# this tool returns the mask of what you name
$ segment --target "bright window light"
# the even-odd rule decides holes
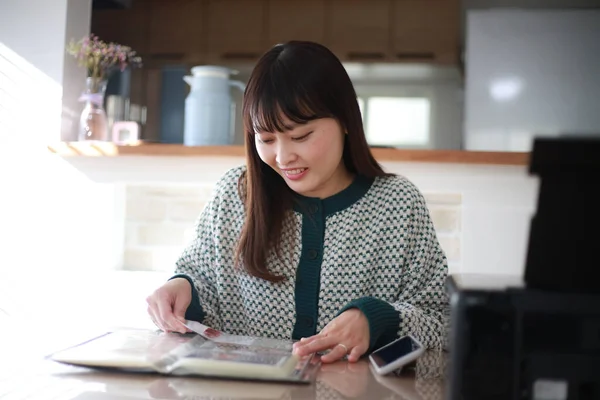
[[[365,117],[365,102],[363,98],[359,97],[357,99],[361,114],[364,123]]]
[[[428,98],[410,97],[369,97],[367,105],[366,136],[370,145],[402,146],[427,146],[430,140],[430,102]]]

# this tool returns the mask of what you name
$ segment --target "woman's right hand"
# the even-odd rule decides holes
[[[192,294],[191,286],[188,280],[184,278],[176,278],[169,281],[154,291],[151,295],[147,297],[148,311],[150,317],[157,327],[166,332],[173,332],[186,333],[191,331],[185,325],[185,313],[191,302]]]

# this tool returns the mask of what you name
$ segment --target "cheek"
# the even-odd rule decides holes
[[[331,136],[324,137],[323,140],[316,141],[312,143],[308,152],[307,152],[310,156],[311,161],[315,163],[326,164],[338,164],[340,158],[343,150],[343,142],[339,143],[334,137],[332,132]]]
[[[269,149],[257,144],[256,148],[259,158],[265,163],[269,165],[273,165],[274,160],[274,156],[270,153],[273,153]]]
[[[316,142],[311,144],[309,151],[310,157],[312,162],[321,163],[327,163],[328,159],[328,152],[327,143],[322,142]]]

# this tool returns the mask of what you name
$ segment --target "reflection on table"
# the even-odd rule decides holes
[[[319,399],[369,399],[442,400],[444,392],[444,381],[447,353],[428,351],[414,365],[406,367],[398,373],[382,377],[372,373],[367,359],[353,364],[344,361],[323,365],[315,383],[311,385],[290,385],[182,377],[175,377],[152,374],[133,374],[66,366],[49,361],[44,361],[14,375],[0,376],[0,399],[23,398],[29,396],[33,399],[101,400],[108,399],[126,400],[143,399]]]

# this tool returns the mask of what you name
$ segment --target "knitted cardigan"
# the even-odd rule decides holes
[[[360,309],[368,320],[370,332],[369,352],[403,335],[412,334],[428,348],[446,348],[449,316],[449,303],[444,284],[447,276],[447,260],[440,246],[422,194],[409,180],[400,176],[379,177],[374,179],[357,176],[351,185],[341,192],[325,199],[311,198],[297,195],[294,209],[284,223],[282,237],[283,251],[280,259],[272,251],[266,263],[270,271],[285,277],[282,282],[274,283],[249,275],[242,267],[234,267],[234,252],[245,218],[245,210],[238,193],[238,179],[246,167],[238,167],[230,170],[218,181],[212,197],[201,213],[196,225],[196,234],[177,262],[174,277],[185,277],[192,285],[192,300],[185,317],[233,334],[296,340],[316,334],[338,315],[351,307]]]

